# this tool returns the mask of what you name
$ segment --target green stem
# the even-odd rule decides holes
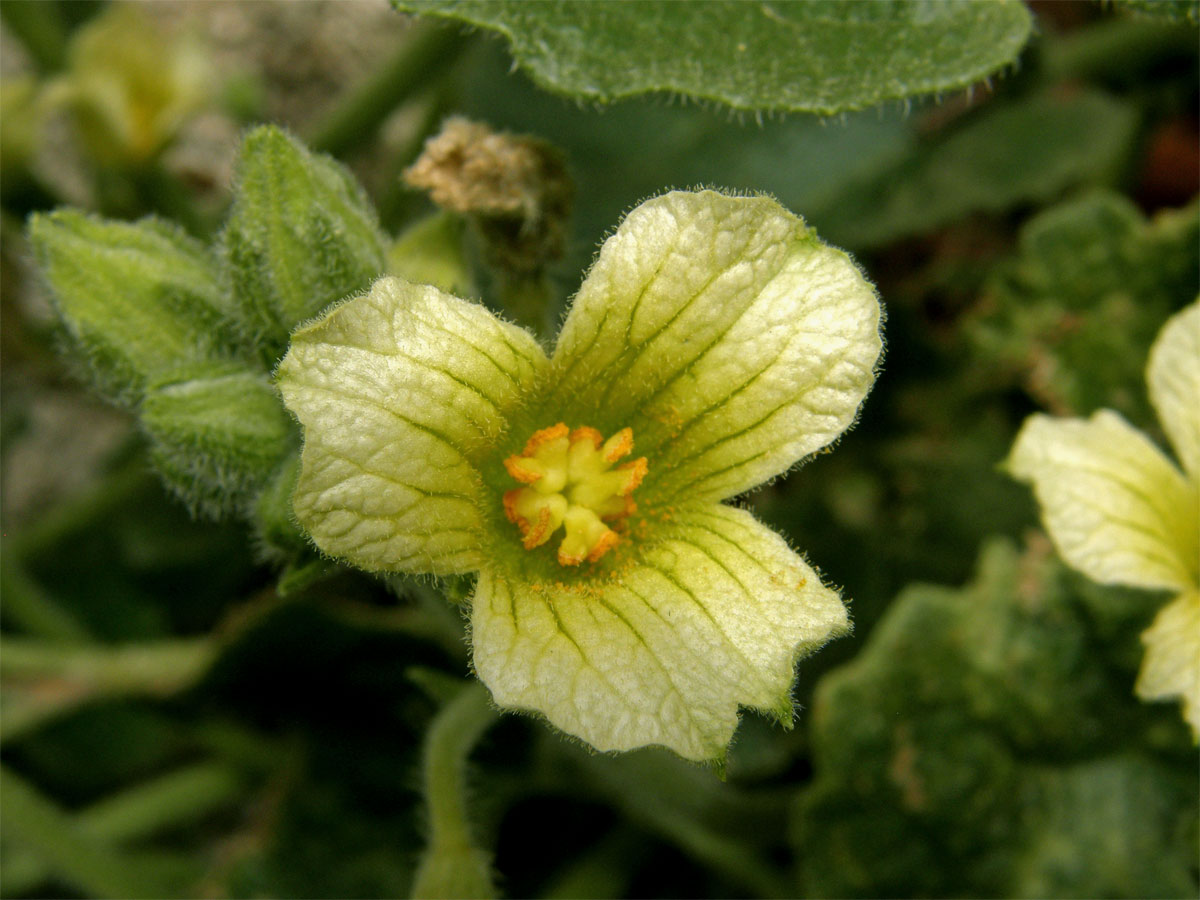
[[[105,799],[83,811],[79,817],[80,826],[91,835],[109,842],[128,842],[144,838],[170,828],[200,820],[213,811],[225,807],[242,795],[243,783],[237,771],[225,763],[205,762],[174,771]]]
[[[621,826],[606,835],[560,869],[542,889],[540,895],[545,900],[574,900],[578,898],[610,897],[625,896],[628,892],[629,882],[637,868],[637,864],[648,856],[649,848],[644,832],[629,826]]]
[[[93,693],[142,693],[154,695],[166,695],[186,686],[205,670],[216,654],[216,644],[209,638],[181,639],[145,644],[111,647],[50,644],[42,641],[8,637],[0,640],[0,674],[7,679],[23,680],[52,678],[58,680],[77,681],[87,685]]]
[[[328,603],[329,611],[347,622],[371,629],[394,631],[437,646],[456,662],[465,663],[467,658],[467,645],[464,639],[462,624],[458,614],[439,596],[440,609],[418,605],[389,608],[384,608],[349,600],[338,600]]]
[[[204,750],[228,762],[239,770],[247,770],[264,776],[279,772],[282,760],[291,752],[285,741],[267,737],[259,732],[227,719],[211,719],[196,723],[191,736]]]
[[[0,675],[5,681],[6,701],[3,716],[0,720],[0,741],[6,741],[35,727],[46,720],[99,696],[138,695],[164,696],[188,686],[205,672],[217,653],[217,645],[209,638],[165,641],[160,643],[119,647],[53,643],[20,638],[2,638],[0,642]]]
[[[76,820],[79,829],[88,836],[108,844],[128,843],[148,837],[167,829],[197,822],[216,810],[229,806],[242,795],[243,785],[237,771],[226,765],[209,762],[178,770],[105,799],[81,812]],[[30,893],[52,875],[52,868],[35,855],[20,857],[21,864],[15,872],[6,866],[4,888],[7,896]]]
[[[550,317],[553,295],[553,291],[549,278],[542,272],[529,275],[519,275],[499,272],[497,280],[498,301],[508,315],[518,324],[532,331],[541,338],[552,332]]]
[[[745,844],[717,834],[700,823],[680,818],[658,814],[657,810],[644,810],[642,815],[648,824],[690,856],[735,882],[750,888],[755,894],[762,897],[785,898],[793,895],[793,890],[783,877],[779,876],[758,854]]]
[[[783,874],[752,846],[741,839],[714,829],[708,818],[716,812],[725,823],[733,819],[745,804],[727,788],[708,787],[698,779],[688,779],[687,772],[678,761],[654,753],[644,752],[620,758],[588,757],[580,759],[585,774],[600,790],[600,795],[623,811],[629,820],[669,840],[695,860],[760,897],[787,897],[794,894],[794,889]],[[779,825],[765,820],[766,828]],[[723,794],[729,802],[722,802]]]
[[[441,76],[467,45],[468,40],[457,28],[431,23],[421,23],[413,27],[411,34],[393,57],[349,94],[316,128],[309,142],[314,150],[341,156],[353,148],[367,143],[390,113],[404,101]]]
[[[428,807],[430,839],[415,876],[412,893],[414,898],[496,897],[497,893],[492,881],[488,856],[474,845],[468,822],[465,784],[467,759],[478,740],[499,714],[491,707],[486,688],[477,682],[470,682],[434,717],[426,737],[423,758],[423,781]]]
[[[16,35],[42,72],[49,73],[62,69],[66,62],[67,30],[63,21],[59,4],[42,0],[5,0],[0,5],[0,17],[8,28]]]
[[[0,553],[0,594],[4,599],[4,612],[6,619],[29,633],[49,640],[72,643],[86,641],[89,637],[87,628],[69,611],[45,590],[31,577],[14,551],[7,545]]]
[[[421,192],[408,186],[403,179],[403,172],[417,159],[429,137],[434,134],[453,105],[452,96],[454,92],[444,83],[428,90],[419,110],[418,123],[405,138],[403,144],[396,148],[387,162],[388,170],[376,206],[381,224],[388,232],[396,233],[417,217],[429,202]]]
[[[25,844],[59,876],[84,892],[93,896],[135,898],[172,896],[180,887],[150,860],[119,852],[86,833],[77,820],[67,814],[20,777],[5,768],[0,768],[0,795],[4,796],[0,809],[0,820],[5,836]]]
[[[3,596],[5,616],[26,631],[41,638],[63,642],[78,642],[89,638],[88,629],[67,609],[41,587],[27,570],[30,561],[76,533],[90,529],[149,482],[143,459],[136,458],[105,477],[93,487],[53,508],[30,527],[6,536],[0,555],[0,592]]]

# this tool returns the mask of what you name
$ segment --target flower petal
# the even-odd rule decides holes
[[[607,581],[539,582],[493,568],[483,570],[473,601],[472,630],[475,669],[499,705],[541,712],[556,726],[602,750],[624,750],[659,743],[692,760],[721,758],[737,726],[739,704],[771,711],[790,724],[794,660],[848,630],[848,615],[836,592],[822,585],[818,575],[775,534],[746,512],[713,503],[677,510],[674,522],[661,525],[652,540],[627,545],[631,557]]]
[[[370,570],[452,573],[476,570],[481,563],[483,491],[474,456],[492,445],[505,430],[509,413],[544,370],[548,361],[530,334],[495,318],[481,306],[394,278],[382,278],[365,294],[347,301],[316,322],[296,331],[276,377],[285,402],[306,429],[301,474],[293,502],[296,515],[322,550]]]
[[[1159,612],[1150,628],[1143,633],[1142,640],[1146,647],[1146,653],[1136,687],[1137,694],[1144,699],[1153,700],[1178,697],[1182,699],[1184,718],[1191,726],[1196,739],[1200,742],[1200,592],[1194,590],[1183,593]]]
[[[724,499],[763,482],[834,440],[851,424],[874,379],[874,367],[881,350],[880,309],[874,290],[846,254],[822,244],[801,220],[766,197],[733,197],[706,191],[671,193],[646,202],[630,213],[602,248],[566,319],[552,363],[560,379],[547,408],[575,407],[601,410],[595,426],[606,432],[632,425],[639,452],[651,457],[651,479],[667,497],[686,490],[689,499]],[[655,467],[655,458],[672,463]]]
[[[1063,560],[1096,581],[1140,587],[1183,589],[1196,584],[1200,541],[1200,517],[1195,486],[1147,439],[1116,414],[1104,409],[1086,420],[1056,420],[1037,413],[1027,419],[1016,440],[1008,465],[1015,478],[1031,483],[1041,507],[1044,523]]]
[[[1194,481],[1200,481],[1200,301],[1172,317],[1162,329],[1151,350],[1147,371],[1148,390],[1161,422],[1184,468]]]

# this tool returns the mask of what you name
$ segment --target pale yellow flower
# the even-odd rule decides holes
[[[768,711],[790,726],[795,661],[849,628],[842,600],[786,542],[746,511],[723,502],[781,474],[835,440],[850,426],[875,377],[881,310],[873,289],[846,255],[821,243],[803,222],[766,197],[731,197],[709,191],[668,193],[636,208],[606,242],[574,301],[550,356],[530,334],[433,287],[387,278],[295,333],[277,377],[285,401],[305,428],[302,471],[293,501],[297,517],[321,550],[368,570],[444,574],[479,572],[470,608],[473,666],[499,706],[533,711],[602,751],[661,744],[694,761],[722,759],[743,706]]]
[[[71,44],[69,70],[52,84],[50,99],[71,109],[84,145],[98,162],[110,165],[141,165],[154,157],[171,141],[188,118],[196,113],[211,97],[214,72],[201,46],[190,37],[165,37],[139,5],[120,3],[112,5],[77,32]]]
[[[1148,393],[1182,468],[1178,467],[1151,442],[1113,411],[1101,410],[1088,419],[1055,419],[1039,414],[1029,417],[1018,436],[1008,463],[1012,475],[1033,485],[1049,535],[1065,561],[1097,582],[1177,592],[1141,638],[1147,650],[1135,691],[1146,700],[1181,698],[1184,716],[1200,741],[1200,305],[1198,301],[1169,320],[1152,347],[1147,369]]]

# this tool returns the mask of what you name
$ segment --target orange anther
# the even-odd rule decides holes
[[[510,476],[519,481],[525,484],[533,484],[543,477],[541,473],[532,471],[524,467],[525,457],[513,455],[505,459],[503,463]]]
[[[524,532],[523,547],[528,550],[538,546],[549,537],[549,526],[551,515],[549,508],[539,509],[537,523],[527,524],[527,528]]]
[[[626,427],[613,435],[605,445],[605,451],[604,460],[611,463],[628,454],[633,448],[633,436],[631,427]]]
[[[527,442],[521,455],[526,457],[534,455],[539,448],[544,444],[569,434],[569,430],[565,423],[560,422],[553,426],[536,431]]]
[[[644,456],[635,460],[625,463],[618,467],[619,470],[626,471],[630,473],[628,482],[621,493],[627,496],[641,484],[648,472],[648,461]]]
[[[588,554],[587,559],[590,562],[594,562],[600,558],[617,544],[619,540],[618,534],[610,530],[602,535]]]
[[[634,445],[632,429],[625,427],[605,439],[600,430],[587,426],[570,429],[561,422],[533,433],[522,452],[502,460],[510,477],[526,486],[503,493],[504,515],[518,527],[526,550],[545,544],[559,528],[565,526],[565,535],[558,547],[557,558],[561,565],[578,566],[586,560],[594,563],[622,540],[605,522],[614,524],[632,515],[638,508],[630,496],[648,474],[648,460],[643,457],[615,466],[616,461],[629,455]]]
[[[528,524],[516,513],[515,505],[520,494],[523,489],[519,488],[505,492],[503,496],[503,505],[506,516],[510,522],[517,524],[523,534]]]
[[[602,434],[597,429],[585,426],[574,429],[570,434],[569,442],[573,445],[582,440],[589,440],[595,449],[599,449],[604,441]]]
[[[577,556],[571,555],[564,551],[560,545],[557,555],[557,560],[561,565],[572,566],[576,566],[583,562],[585,557],[581,555]]]
[[[614,513],[606,515],[602,515],[601,519],[605,521],[618,521],[627,518],[637,511],[637,504],[629,493],[621,497],[624,505],[622,509]]]

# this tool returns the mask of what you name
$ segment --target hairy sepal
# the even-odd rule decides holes
[[[291,330],[338,300],[366,289],[385,268],[387,242],[380,230],[372,206],[350,172],[331,158],[310,152],[286,132],[272,125],[252,129],[243,139],[236,167],[235,197],[231,214],[220,239],[227,287],[254,344],[271,366],[283,354]]]
[[[206,249],[176,226],[150,217],[133,223],[106,220],[78,211],[64,209],[31,217],[30,240],[69,345],[76,352],[95,387],[127,408],[138,404],[149,381],[186,363],[237,356],[238,350],[230,320],[231,308],[219,285],[214,261]]]
[[[152,458],[169,487],[196,513],[214,517],[238,511],[267,483],[296,441],[293,426],[266,374],[236,364],[218,363],[187,367],[153,382],[139,408],[141,423],[151,441]]]

